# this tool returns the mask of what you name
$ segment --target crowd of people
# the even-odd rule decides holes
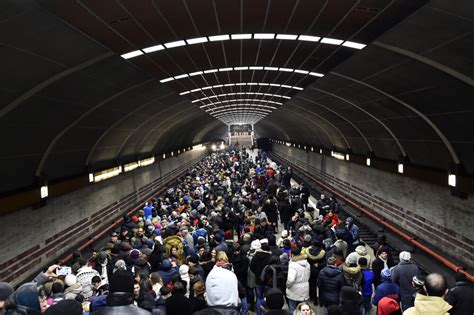
[[[211,154],[191,169],[161,196],[148,201],[141,210],[130,216],[126,214],[120,228],[112,233],[105,246],[88,258],[76,251],[69,266],[53,265],[37,276],[33,282],[25,283],[15,290],[9,283],[0,283],[0,314],[165,314],[169,315],[204,314],[292,314],[310,315],[322,309],[325,314],[382,314],[473,314],[473,293],[463,273],[456,274],[456,286],[448,290],[445,277],[435,273],[423,277],[407,251],[399,254],[399,263],[395,265],[391,249],[382,234],[375,244],[366,244],[359,238],[359,230],[352,217],[342,218],[337,198],[321,195],[314,208],[309,205],[310,190],[304,184],[292,186],[292,169],[269,161],[264,151],[254,155],[245,150],[231,148]]]

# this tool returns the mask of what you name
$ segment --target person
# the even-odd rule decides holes
[[[468,285],[467,278],[465,274],[461,272],[457,272],[455,275],[455,286],[449,290],[445,298],[448,303],[454,307],[450,311],[450,315],[474,314],[474,289]]]
[[[287,311],[282,309],[285,303],[285,301],[284,296],[281,290],[274,288],[270,288],[265,294],[265,301],[264,305],[265,311],[265,315],[292,315]]]
[[[400,289],[398,285],[392,282],[391,278],[392,276],[390,269],[383,269],[381,272],[381,283],[376,288],[376,290],[372,300],[372,304],[378,306],[379,301],[384,297],[388,297],[393,299],[399,302],[400,300]]]
[[[395,300],[386,296],[379,301],[378,306],[378,314],[376,315],[402,315],[401,309],[399,303]]]
[[[347,217],[345,221],[346,225],[347,228],[352,237],[352,243],[350,247],[350,251],[358,246],[360,242],[359,231],[359,230],[358,226],[354,223],[354,220],[351,216]]]
[[[361,297],[359,293],[353,287],[347,286],[343,286],[341,290],[340,297],[339,314],[344,315],[361,315]]]
[[[269,264],[271,255],[269,243],[263,242],[265,243],[261,243],[261,249],[256,250],[254,255],[251,261],[249,266],[251,270],[255,276],[256,284],[256,310],[258,315],[262,314],[261,313],[261,305],[263,304],[264,296],[264,288],[265,284],[262,281],[260,276],[265,267]]]
[[[411,254],[406,251],[402,251],[399,255],[400,263],[393,268],[392,275],[392,281],[400,287],[400,292],[402,308],[403,311],[413,306],[414,298],[413,296],[416,290],[412,285],[412,278],[420,272],[417,265],[411,262]]]
[[[194,313],[193,315],[212,315],[216,314],[235,315],[239,315],[238,306],[239,295],[238,290],[238,282],[237,278],[233,272],[218,266],[214,266],[207,277],[205,284],[207,295],[207,303],[208,307],[199,311]]]
[[[298,303],[305,301],[309,299],[309,280],[311,271],[310,270],[310,266],[307,260],[307,255],[300,255],[301,251],[299,248],[293,248],[291,252],[292,254],[291,260],[289,264],[288,271],[286,286],[286,295],[288,299],[289,305],[290,313],[293,313]]]
[[[182,282],[178,281],[173,283],[173,289],[171,297],[167,298],[165,303],[166,305],[166,315],[184,315],[192,313],[192,305],[189,299],[185,297],[186,290]]]
[[[389,269],[394,266],[394,265],[389,258],[388,260],[389,251],[389,247],[385,246],[380,248],[379,247],[378,254],[372,265],[372,269],[374,273],[374,286],[377,287],[381,282],[381,278],[380,274],[383,269]]]
[[[113,274],[109,280],[109,293],[106,299],[107,306],[93,313],[95,315],[108,315],[119,314],[142,315],[150,314],[151,313],[134,305],[134,277],[130,272],[123,270],[118,270]]]
[[[5,302],[8,298],[14,291],[14,290],[13,286],[9,283],[5,282],[0,282],[0,314],[4,315],[3,311],[4,313]]]
[[[76,275],[77,281],[81,284],[82,290],[82,295],[83,295],[85,299],[89,299],[93,294],[92,283],[92,279],[95,275],[96,276],[100,278],[100,274],[94,269],[89,265],[88,261],[83,258],[79,258],[78,261],[79,265],[81,266],[78,270],[77,274]]]
[[[327,265],[320,271],[317,282],[318,283],[319,293],[320,305],[322,305],[327,309],[330,305],[339,305],[339,297],[342,286],[343,280],[343,274],[341,269],[336,266],[336,259],[333,255],[327,259]]]
[[[362,279],[361,288],[363,308],[363,315],[370,315],[371,305],[371,300],[373,292],[373,287],[374,273],[368,266],[366,257],[361,257],[358,262],[362,270]]]
[[[199,282],[194,283],[192,290],[193,294],[194,295],[190,297],[191,306],[192,310],[193,313],[201,310],[207,307],[207,304],[205,296],[205,283],[201,281],[197,281]]]
[[[293,313],[293,315],[313,315],[314,313],[314,312],[309,304],[305,302],[303,302],[298,304]]]
[[[70,315],[82,315],[83,313],[83,309],[82,305],[78,301],[72,300],[63,300],[49,307],[44,313],[46,315],[61,315],[65,314]]]
[[[448,291],[446,279],[441,274],[435,273],[431,273],[426,277],[425,282],[424,288],[427,295],[417,294],[414,302],[414,306],[409,308],[404,311],[403,315],[417,315],[421,314],[438,315],[443,315],[447,314],[453,307],[445,301],[443,297],[445,296]]]

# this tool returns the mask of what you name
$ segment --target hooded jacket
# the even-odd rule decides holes
[[[289,299],[297,301],[304,301],[309,299],[309,289],[310,267],[305,255],[300,255],[298,256],[293,256],[289,264],[287,281],[286,284],[286,295]]]
[[[418,266],[410,262],[403,262],[403,261],[393,268],[392,273],[392,281],[400,287],[400,296],[402,303],[405,301],[413,301],[413,296],[416,292],[416,290],[412,285],[412,280],[413,276],[417,275],[419,270],[418,271]]]
[[[350,286],[355,286],[360,287],[361,285],[362,279],[362,275],[361,268],[358,266],[348,266],[345,262],[342,266],[343,273],[344,277],[344,281],[345,285]]]
[[[474,304],[472,300],[474,296],[474,289],[468,286],[468,283],[464,281],[458,281],[453,288],[451,288],[445,298],[448,303],[453,306],[452,310],[450,312],[451,315],[474,314]]]
[[[170,261],[167,259],[165,259],[162,263],[158,271],[158,272],[162,279],[164,284],[165,284],[169,283],[174,275],[179,274],[178,270],[176,268],[172,268],[172,266],[171,261]]]
[[[377,286],[375,293],[372,300],[372,304],[377,305],[378,305],[379,301],[384,297],[388,297],[393,299],[397,301],[398,303],[400,300],[400,289],[398,285],[394,283],[391,282],[391,279],[387,278],[382,278],[382,282],[381,284]]]
[[[431,296],[427,296],[419,294],[417,294],[415,299],[415,303],[414,307],[409,308],[402,314],[407,315],[422,315],[426,314],[433,315],[444,315],[449,314],[448,311],[453,307],[445,301],[442,297]]]
[[[138,315],[150,315],[150,312],[147,311],[138,307],[133,304],[133,297],[131,293],[119,292],[109,293],[106,299],[107,301],[107,306],[91,314],[96,315],[119,315],[123,314]]]
[[[264,268],[268,265],[269,261],[270,261],[271,253],[266,251],[261,250],[257,250],[255,254],[250,263],[250,270],[254,273],[257,285],[264,285],[261,281],[260,277]]]
[[[339,304],[339,296],[342,286],[343,280],[343,275],[342,270],[335,266],[328,265],[321,270],[318,277],[318,284],[320,295],[321,302],[325,305]]]

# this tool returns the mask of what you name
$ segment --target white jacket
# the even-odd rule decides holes
[[[293,256],[290,262],[288,271],[286,295],[289,299],[297,301],[305,301],[309,299],[309,291],[310,265],[306,259],[305,255]]]

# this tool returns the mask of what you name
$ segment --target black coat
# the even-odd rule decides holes
[[[264,285],[260,279],[260,275],[261,275],[263,270],[268,264],[270,260],[271,254],[270,252],[262,251],[257,251],[251,261],[250,265],[250,269],[255,275],[256,279],[256,283],[260,285]]]
[[[278,207],[280,215],[280,219],[282,223],[288,222],[291,218],[293,208],[290,204],[288,200],[287,199],[282,201],[281,200],[278,204]]]
[[[247,284],[247,275],[249,264],[249,260],[248,258],[245,254],[241,253],[239,255],[235,257],[232,263],[233,264],[234,272],[236,276],[242,283],[246,288]]]
[[[320,271],[320,272],[317,280],[320,294],[320,299],[323,305],[339,304],[339,295],[342,287],[343,281],[343,275],[342,270],[334,266],[327,266]]]
[[[183,294],[177,293],[173,293],[172,296],[167,299],[166,300],[166,309],[167,315],[188,315],[192,314],[192,305],[188,298],[186,298]]]
[[[456,282],[455,286],[449,290],[448,294],[446,295],[445,299],[449,304],[454,307],[450,310],[450,315],[474,314],[474,302],[473,304],[474,296],[474,288],[469,287],[468,283],[463,281],[458,281],[460,282]]]
[[[372,264],[372,269],[374,273],[374,287],[377,287],[381,282],[381,274],[380,274],[384,267],[384,264],[382,260],[378,257],[377,257]],[[387,263],[388,267],[390,268],[394,266],[394,264],[389,261],[391,260],[388,260]]]

